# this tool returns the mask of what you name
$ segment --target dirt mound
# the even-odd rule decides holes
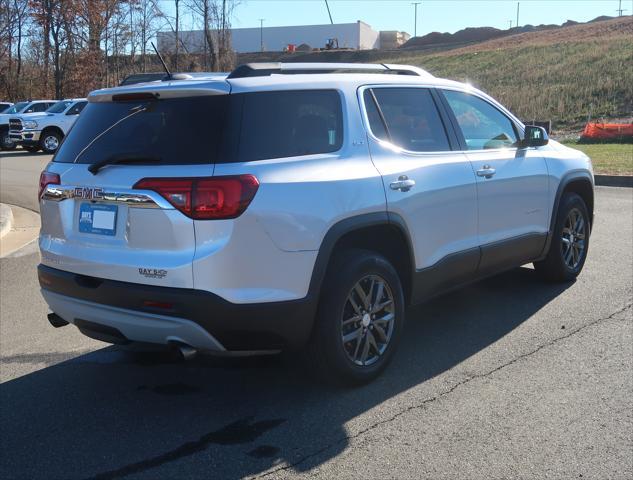
[[[433,46],[442,46],[447,47],[481,43],[500,38],[505,37],[515,36],[519,34],[548,31],[555,31],[577,26],[586,26],[600,22],[614,20],[614,17],[602,16],[594,19],[586,23],[580,23],[572,20],[568,20],[561,25],[549,24],[543,24],[536,26],[530,24],[503,30],[491,27],[484,27],[468,28],[458,31],[453,34],[447,33],[433,32],[421,37],[413,37],[400,48],[407,49],[427,48]],[[615,20],[622,20],[622,18],[618,18]],[[623,17],[629,19],[632,17]]]

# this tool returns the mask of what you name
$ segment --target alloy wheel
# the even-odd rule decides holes
[[[358,366],[368,366],[375,363],[386,351],[393,334],[395,322],[395,308],[393,294],[390,287],[384,279],[377,275],[368,275],[359,280],[348,294],[343,311],[341,322],[341,337],[344,349],[348,359]]]
[[[44,138],[44,145],[47,151],[53,151],[57,149],[59,145],[59,141],[58,138],[53,135],[50,135]]]
[[[567,267],[573,270],[576,269],[581,262],[585,251],[586,229],[586,223],[580,209],[574,208],[569,213],[565,221],[561,238],[561,255]]]

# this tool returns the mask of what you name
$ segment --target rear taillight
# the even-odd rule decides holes
[[[160,194],[177,209],[189,217],[198,220],[227,219],[236,218],[244,212],[256,194],[259,184],[257,178],[251,175],[210,177],[196,178],[146,178],[139,181],[134,185],[134,189],[152,190]]]
[[[38,200],[41,199],[43,193],[45,189],[48,185],[57,185],[61,184],[59,174],[43,171],[40,176],[38,196]]]

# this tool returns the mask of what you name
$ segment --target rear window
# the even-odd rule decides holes
[[[241,162],[334,152],[341,148],[343,139],[343,120],[340,94],[333,90],[259,92],[175,99],[88,104],[55,157],[56,162],[73,163],[91,164],[112,156],[147,156],[166,164],[222,163]]]
[[[215,163],[224,121],[227,101],[227,95],[211,96],[158,100],[131,101],[104,103],[88,103],[67,138],[61,145],[55,158],[56,162],[91,164],[112,156],[145,156],[157,159],[164,164],[186,164]]]

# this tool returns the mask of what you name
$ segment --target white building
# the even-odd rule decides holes
[[[233,49],[239,53],[257,52],[262,50],[262,42],[264,51],[282,51],[290,44],[298,46],[306,44],[313,48],[324,48],[330,39],[337,39],[339,48],[349,48],[362,50],[379,48],[379,33],[362,21],[355,22],[357,23],[275,27],[253,28],[235,28],[231,30]],[[204,31],[180,31],[180,37],[185,50],[190,53],[200,53],[204,51]],[[171,32],[157,32],[158,47],[161,52],[173,52],[175,44],[175,33]]]

